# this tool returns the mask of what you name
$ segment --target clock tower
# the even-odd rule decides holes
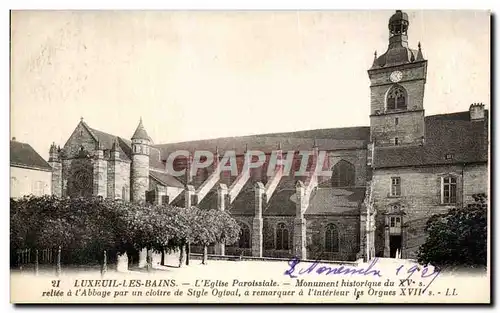
[[[371,111],[370,116],[371,142],[378,146],[398,146],[419,145],[423,143],[425,137],[424,110],[423,102],[427,68],[427,60],[423,59],[420,42],[417,50],[409,49],[407,32],[409,25],[408,15],[398,9],[389,20],[389,43],[387,51],[380,56],[375,55],[372,67],[368,71],[371,84]]]

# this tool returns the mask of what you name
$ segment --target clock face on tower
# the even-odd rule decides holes
[[[398,71],[395,71],[390,74],[390,80],[393,82],[398,82],[402,79],[403,75],[402,72]]]

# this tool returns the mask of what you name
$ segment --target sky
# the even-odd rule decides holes
[[[230,136],[312,129],[369,125],[370,88],[367,71],[372,63],[375,50],[380,55],[386,51],[388,43],[388,20],[394,11],[261,11],[257,12],[107,11],[23,11],[11,12],[11,137],[30,144],[47,160],[51,142],[63,146],[82,117],[90,127],[126,138],[131,138],[141,116],[147,132],[156,144]],[[415,50],[419,41],[428,63],[428,69],[424,105],[427,115],[464,111],[474,102],[490,103],[490,21],[488,11],[406,11],[409,17],[408,43]]]

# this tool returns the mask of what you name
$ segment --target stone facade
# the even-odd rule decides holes
[[[374,206],[379,215],[377,226],[380,234],[379,238],[376,242],[376,253],[382,256],[385,246],[385,234],[381,233],[387,224],[385,214],[401,215],[401,223],[405,229],[407,238],[402,247],[402,252],[409,258],[415,257],[417,249],[425,240],[424,226],[427,219],[432,215],[446,212],[451,208],[460,207],[472,201],[472,194],[486,192],[488,188],[488,168],[486,164],[473,164],[469,165],[455,165],[437,166],[382,169],[375,171],[373,176],[374,190]],[[456,177],[456,202],[452,204],[443,204],[442,197],[442,190],[443,178],[449,176]],[[399,196],[391,196],[391,181],[392,177],[400,177],[401,191]]]
[[[228,211],[240,224],[242,229],[240,241],[230,246],[208,246],[208,253],[262,257],[343,260],[380,256],[389,257],[399,253],[406,258],[414,258],[418,248],[425,240],[424,226],[431,215],[471,202],[473,193],[488,193],[488,119],[483,104],[473,104],[468,111],[425,117],[424,100],[427,66],[419,43],[417,51],[408,47],[407,29],[394,29],[408,23],[391,24],[398,19],[408,19],[406,14],[397,12],[391,20],[388,50],[376,58],[368,72],[370,80],[370,127],[360,127],[313,130],[278,134],[223,138],[193,142],[154,145],[141,122],[130,140],[91,129],[82,119],[61,151],[51,150],[52,194],[66,196],[94,196],[181,206],[194,205]],[[211,151],[218,156],[214,165],[198,171],[195,176],[174,177],[166,170],[169,154],[178,151],[188,151],[190,155],[174,160],[174,170],[190,168],[195,150]],[[237,157],[238,174],[242,171],[249,149],[266,152],[266,161],[261,168],[251,170],[248,175],[232,175],[229,171],[215,172],[225,152],[232,151]],[[278,170],[267,176],[270,151],[282,151],[284,158],[290,150],[294,152],[290,176]],[[322,168],[332,170],[332,177],[320,176],[313,170],[318,150],[328,153]],[[308,176],[295,175],[303,160],[298,151],[315,151],[308,159]],[[444,183],[450,176],[452,183],[453,202],[444,204]],[[201,253],[204,247],[191,246],[191,251]]]

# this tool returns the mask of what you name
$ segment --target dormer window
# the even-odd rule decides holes
[[[407,107],[407,95],[406,91],[403,87],[399,85],[394,85],[389,91],[387,95],[386,104],[387,111],[388,110],[399,110],[406,109]]]

